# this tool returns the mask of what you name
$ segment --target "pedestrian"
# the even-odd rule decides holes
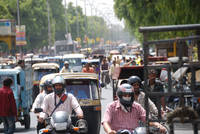
[[[11,88],[10,88],[13,83],[12,79],[10,78],[5,78],[7,79],[3,80],[3,86],[4,87],[0,88],[0,109],[1,107],[0,114],[1,120],[3,121],[4,129],[4,133],[7,134],[13,134],[15,129],[15,120],[17,116],[17,111],[16,104],[13,92]]]

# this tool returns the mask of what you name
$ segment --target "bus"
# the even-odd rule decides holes
[[[65,40],[59,40],[61,41],[56,41],[54,45],[54,54],[57,55],[63,55],[69,53],[79,52],[80,50],[79,46],[77,42],[73,41],[73,44],[67,44],[67,41]]]

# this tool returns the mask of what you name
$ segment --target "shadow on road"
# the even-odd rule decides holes
[[[24,129],[26,128],[16,128],[15,131],[15,133],[25,133],[30,132],[33,131],[31,132],[36,131],[36,128]],[[3,133],[3,128],[0,128],[0,133]]]

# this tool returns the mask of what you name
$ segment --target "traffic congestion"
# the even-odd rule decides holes
[[[146,1],[118,0],[111,1],[101,0],[67,1],[31,0],[11,2],[7,0],[0,2],[0,124],[0,133],[11,134],[15,133],[24,134],[142,134],[198,134],[200,130],[200,42],[200,26],[198,9],[199,3],[194,1],[178,0],[174,2],[144,0]],[[106,17],[104,11],[110,15]],[[91,10],[90,15],[86,14]],[[104,9],[106,5],[110,6]],[[95,15],[93,12],[95,7]]]

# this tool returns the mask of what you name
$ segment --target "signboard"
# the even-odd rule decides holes
[[[0,19],[0,36],[15,36],[15,21],[13,20]]]
[[[18,26],[16,26],[16,45],[19,46],[23,46],[27,44],[26,40],[25,29],[25,25],[20,25],[20,27]]]

